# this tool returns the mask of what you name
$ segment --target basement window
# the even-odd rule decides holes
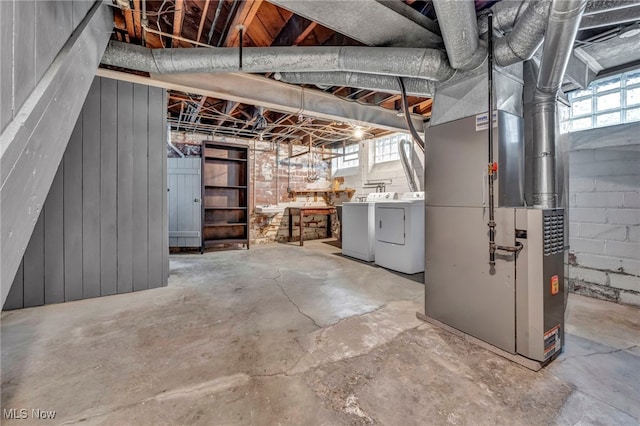
[[[640,70],[638,70],[595,81],[585,90],[570,92],[569,97],[572,106],[571,110],[570,131],[577,131],[626,123],[640,121]]]
[[[409,135],[402,133],[398,133],[390,135],[384,137],[378,138],[373,141],[374,145],[374,164],[391,161],[395,161],[400,159],[400,156],[398,148],[399,142],[403,139],[410,140]],[[410,152],[407,147],[407,154],[410,159]],[[411,145],[407,145],[408,148]]]
[[[355,167],[359,166],[359,143],[353,144],[334,149],[334,153],[338,156],[332,160],[332,170],[336,171],[338,170]]]

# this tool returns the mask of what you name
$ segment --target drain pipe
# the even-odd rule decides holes
[[[587,4],[587,0],[553,0],[546,32],[533,103],[533,200],[534,206],[540,208],[556,208],[557,202],[555,159],[557,123],[557,94],[560,89],[583,13]]]
[[[406,152],[405,148],[407,145],[412,146],[406,139],[399,140],[398,146],[401,163],[405,173],[409,188],[410,192],[415,192],[419,190],[417,186],[414,174],[408,158]]]

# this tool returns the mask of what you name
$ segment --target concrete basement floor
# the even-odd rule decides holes
[[[250,251],[232,251],[172,256],[170,287],[128,294],[2,313],[2,408],[56,410],[55,424],[190,424],[327,425],[356,424],[412,425],[441,424],[639,424],[640,412],[640,310],[573,295],[569,298],[566,349],[559,359],[537,374],[416,319],[415,312],[422,309],[423,285],[407,277],[339,256],[339,249],[317,240],[301,246],[284,244],[252,247]],[[6,425],[41,423],[30,419],[1,421]]]

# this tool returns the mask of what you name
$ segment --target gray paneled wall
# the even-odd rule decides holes
[[[69,0],[43,1],[0,0],[0,54],[2,58],[0,64],[0,131],[4,129],[17,113],[51,64],[64,44],[94,4],[95,0]]]
[[[3,309],[14,309],[166,286],[168,273],[168,244],[166,136],[166,92],[161,89],[96,77],[92,85],[39,218]]]

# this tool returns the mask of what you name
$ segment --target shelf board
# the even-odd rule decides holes
[[[243,162],[247,162],[247,159],[235,158],[222,157],[210,156],[205,156],[205,160],[213,160],[232,161]]]
[[[221,206],[221,207],[205,206],[204,209],[207,210],[245,210],[248,208],[246,207],[227,207]]]
[[[214,239],[204,240],[203,243],[204,246],[207,247],[215,245],[224,244],[232,244],[236,243],[241,244],[248,244],[248,239],[244,238],[246,239]]]
[[[233,223],[223,222],[204,222],[204,226],[209,227],[222,227],[241,226],[247,226],[246,222]]]
[[[205,185],[205,188],[218,189],[246,189],[249,187],[245,186],[241,186],[229,185],[225,186],[221,185]]]

